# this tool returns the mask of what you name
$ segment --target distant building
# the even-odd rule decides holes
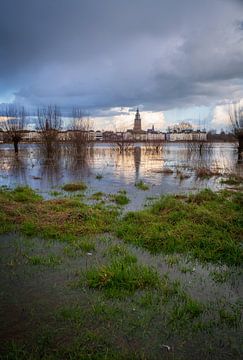
[[[167,133],[166,136],[166,140],[171,141],[207,141],[207,134],[206,132],[202,132],[196,131],[198,132],[181,132]]]
[[[137,133],[137,132],[141,132],[142,128],[141,127],[141,119],[138,107],[137,109],[134,121],[134,126],[133,131]]]

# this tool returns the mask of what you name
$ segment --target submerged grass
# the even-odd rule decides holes
[[[65,191],[70,192],[81,191],[86,190],[87,186],[87,185],[82,182],[78,182],[80,183],[71,183],[63,185],[62,189]]]
[[[161,198],[150,207],[145,210],[127,213],[120,222],[116,230],[116,234],[121,238],[128,242],[144,247],[153,253],[163,252],[167,254],[180,253],[186,253],[202,261],[228,264],[229,265],[241,265],[243,258],[243,252],[241,244],[242,240],[243,214],[242,208],[243,200],[243,193],[238,193],[234,194],[226,191],[215,193],[207,189],[197,194],[178,199],[174,196],[166,196]]]
[[[120,206],[127,205],[130,201],[130,199],[123,193],[117,193],[119,194],[115,194],[110,196],[111,200],[117,204],[118,205],[122,205]]]
[[[135,187],[136,187],[141,190],[145,191],[149,189],[149,186],[146,184],[141,180],[140,181],[135,183]]]
[[[156,288],[159,286],[160,280],[158,275],[156,271],[149,267],[144,265],[137,264],[133,258],[124,257],[113,260],[109,265],[104,265],[100,267],[91,269],[87,273],[87,283],[90,288],[103,289],[108,297],[121,297],[132,294],[138,289],[142,290],[148,288]]]
[[[30,188],[20,187],[13,190],[0,189],[0,233],[6,233],[14,230],[19,231],[28,236],[40,236],[47,239],[51,238],[75,244],[81,238],[104,233],[113,232],[120,238],[126,241],[145,248],[154,253],[162,252],[169,255],[178,254],[188,254],[201,261],[219,263],[230,265],[240,265],[243,259],[242,240],[243,216],[243,193],[226,191],[215,193],[207,189],[198,193],[180,197],[172,195],[162,197],[144,210],[133,212],[128,212],[122,219],[118,219],[118,210],[112,206],[108,207],[104,204],[98,204],[88,205],[81,202],[80,198],[59,198],[45,201]],[[129,200],[124,192],[119,192],[114,199],[118,205],[125,205]],[[101,192],[96,195],[101,197]],[[89,251],[89,247],[85,251]]]

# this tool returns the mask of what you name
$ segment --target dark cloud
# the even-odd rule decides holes
[[[74,104],[79,104],[85,109],[96,112],[100,109],[112,107],[134,106],[142,103],[147,110],[157,110],[198,105],[209,105],[226,97],[242,97],[243,73],[242,1],[216,0],[197,1],[193,0],[91,0],[87,1],[77,0],[2,0],[0,18],[0,98],[7,94],[14,94],[15,101],[34,106],[50,102],[59,104],[67,108]]]

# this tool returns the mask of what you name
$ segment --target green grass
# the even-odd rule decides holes
[[[51,197],[52,196],[56,196],[54,197],[62,195],[62,192],[61,192],[54,190],[50,192]]]
[[[69,192],[82,191],[87,189],[87,185],[82,182],[78,182],[80,183],[71,183],[63,185],[62,189],[65,191]]]
[[[97,200],[98,201],[102,199],[105,194],[102,192],[96,192],[92,194],[91,197],[92,200]]]
[[[19,186],[12,190],[8,190],[0,189],[0,195],[1,193],[4,194],[8,194],[10,199],[17,202],[37,202],[43,198],[35,192],[32,188],[25,186]]]
[[[140,181],[135,183],[135,187],[136,187],[141,190],[145,191],[149,189],[149,186],[146,184],[141,180]]]
[[[53,266],[60,265],[61,263],[61,259],[59,256],[53,255],[47,255],[43,256],[39,255],[35,255],[31,256],[25,255],[25,256],[27,259],[29,264],[34,265],[38,265]]]
[[[133,259],[126,257],[117,258],[107,265],[102,265],[102,266],[93,268],[87,272],[86,276],[87,278],[87,283],[90,288],[99,289],[105,290],[105,294],[109,297],[122,297],[127,296],[133,294],[136,290],[140,289],[141,290],[149,288],[158,288],[160,283],[160,279],[156,271],[149,267],[144,265],[137,264]]]
[[[127,205],[130,201],[130,200],[126,195],[122,193],[117,193],[119,194],[115,194],[110,196],[111,200],[117,204],[117,205],[121,205],[122,206]]]
[[[48,239],[54,239],[67,242],[71,242],[77,240],[82,237],[111,231],[117,218],[118,213],[116,209],[107,207],[99,204],[95,205],[87,205],[81,202],[79,198],[68,198],[44,200],[32,190],[26,188],[23,192],[15,189],[16,190],[0,190],[0,233],[6,233],[15,230],[29,236],[36,236]],[[19,194],[21,194],[21,201],[19,201]],[[25,197],[25,201],[23,201],[23,193]]]
[[[183,198],[176,198],[176,196],[166,196],[161,198],[148,209],[140,211],[127,213],[116,228],[116,235],[126,241],[145,248],[154,253],[162,252],[166,254],[173,254],[178,253],[190,255],[202,261],[228,264],[229,265],[241,265],[243,258],[243,253],[241,245],[242,237],[243,216],[242,205],[243,193],[238,193],[234,194],[227,192],[214,193],[209,190],[204,190],[199,193]]]

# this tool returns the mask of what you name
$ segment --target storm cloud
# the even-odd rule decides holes
[[[49,103],[56,103],[67,109],[73,105],[78,104],[88,111],[98,114],[104,109],[119,107],[132,107],[140,105],[147,111],[160,111],[197,106],[211,106],[226,98],[238,99],[243,96],[243,2],[235,0],[113,0],[2,0],[0,15],[0,103],[9,100],[33,106]]]

